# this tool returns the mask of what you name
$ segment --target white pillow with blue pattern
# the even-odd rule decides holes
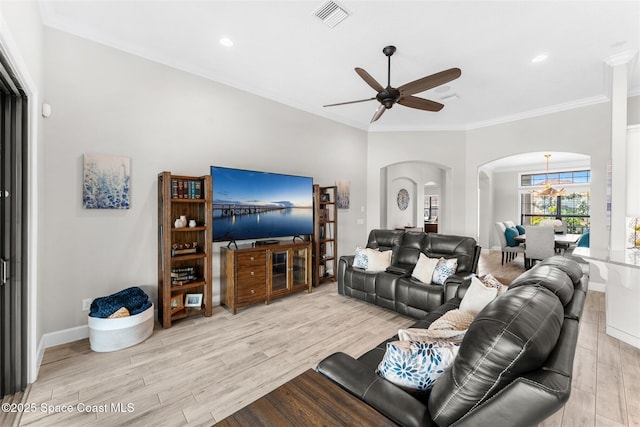
[[[448,277],[456,273],[458,263],[456,258],[444,259],[446,258],[440,258],[440,259],[434,270],[432,278],[432,283],[436,284],[443,285]]]
[[[358,245],[355,250],[355,255],[353,265],[355,267],[363,269],[367,269],[368,265],[368,255],[367,253],[368,249],[366,248],[362,248]]]
[[[378,373],[387,380],[402,388],[415,392],[430,390],[438,379],[453,362],[458,353],[460,343],[443,340],[428,340],[426,341],[396,341],[387,343],[385,354],[378,367]]]

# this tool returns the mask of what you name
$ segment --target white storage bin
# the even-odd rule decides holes
[[[147,339],[152,334],[154,327],[154,304],[142,312],[132,316],[111,319],[105,318],[88,317],[89,335],[91,349],[96,352],[107,352],[119,350],[135,345]]]

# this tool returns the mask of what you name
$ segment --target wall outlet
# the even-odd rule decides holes
[[[82,302],[82,311],[89,311],[90,309],[91,304],[93,300],[91,299],[83,299]]]

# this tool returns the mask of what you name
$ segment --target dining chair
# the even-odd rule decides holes
[[[525,247],[525,268],[531,268],[534,264],[536,260],[541,260],[555,255],[555,244],[554,231],[553,227],[543,226],[525,226],[525,234],[526,238]]]
[[[500,242],[502,254],[501,265],[504,265],[505,259],[508,263],[513,260],[517,257],[518,253],[524,253],[524,247],[521,245],[515,246],[509,246],[506,239],[505,234],[506,228],[504,222],[495,222],[495,228]]]

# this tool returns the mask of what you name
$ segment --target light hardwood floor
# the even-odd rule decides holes
[[[269,305],[258,305],[242,309],[235,317],[222,307],[215,307],[213,317],[182,321],[167,331],[158,327],[147,341],[131,348],[111,353],[93,353],[86,339],[46,350],[38,379],[30,388],[27,400],[37,411],[24,413],[20,422],[21,426],[82,425],[118,426],[123,425],[210,425],[248,404],[307,369],[315,367],[319,360],[338,350],[357,356],[415,321],[367,303],[338,295],[335,284],[322,284],[310,294],[302,293],[276,300]],[[563,409],[545,421],[544,426],[597,426],[640,425],[640,351],[604,334],[604,294],[590,292],[585,308],[574,370],[575,376],[571,399]],[[522,257],[504,266],[500,266],[500,252],[482,254],[478,274],[491,273],[508,281],[523,271]],[[112,404],[126,411],[132,408],[132,412],[115,412]],[[84,405],[95,412],[80,412]],[[61,412],[70,406],[72,412]]]

